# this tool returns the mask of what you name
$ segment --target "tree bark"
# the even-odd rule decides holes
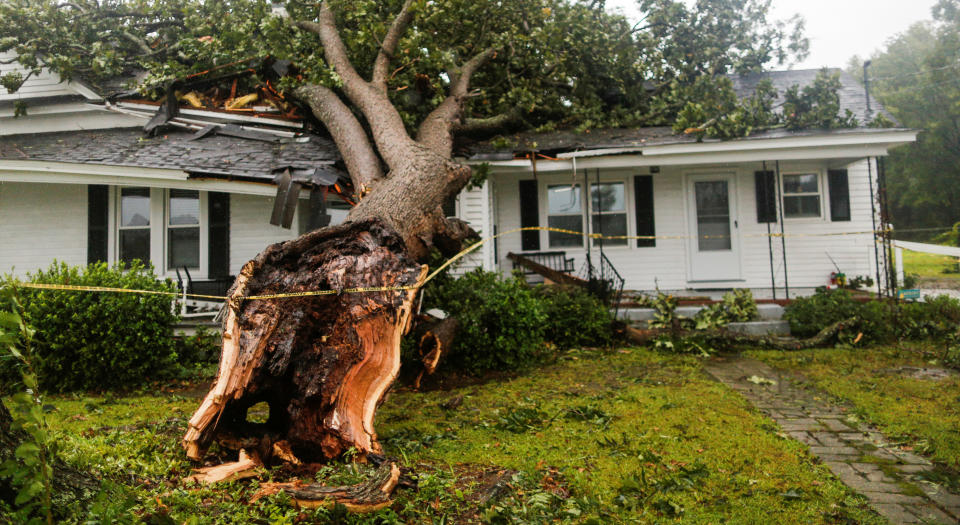
[[[296,456],[305,460],[335,458],[353,446],[362,454],[380,451],[373,425],[376,409],[399,370],[399,342],[408,327],[416,290],[385,291],[249,300],[250,296],[370,287],[416,287],[427,270],[408,257],[401,237],[376,218],[323,229],[284,243],[273,245],[245,265],[229,294],[220,367],[214,385],[191,420],[183,442],[189,458],[199,461],[208,445],[221,435],[233,437],[224,444],[260,441],[262,451],[271,449],[267,442],[287,440]],[[265,425],[246,422],[247,408],[262,401],[271,409]]]

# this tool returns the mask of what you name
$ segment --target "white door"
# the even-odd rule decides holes
[[[735,203],[736,188],[734,174],[689,175],[687,187],[690,233],[688,253],[690,254],[690,280],[695,282],[728,281],[741,279],[737,215]]]

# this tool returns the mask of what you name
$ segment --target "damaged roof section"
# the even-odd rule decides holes
[[[316,135],[303,135],[303,141],[262,141],[218,134],[196,139],[195,131],[174,128],[156,137],[145,137],[141,128],[120,129],[23,135],[0,137],[0,160],[41,160],[57,162],[182,170],[197,178],[210,177],[273,183],[278,170],[289,169],[307,179],[314,177],[317,169],[329,173],[335,173],[341,181],[348,177],[334,165],[341,159],[333,141]]]

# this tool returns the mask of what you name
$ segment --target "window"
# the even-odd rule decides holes
[[[200,268],[200,196],[198,191],[190,190],[169,190],[167,221],[167,268],[177,268],[186,267],[191,269]]]
[[[128,263],[137,260],[147,262],[151,261],[151,219],[150,190],[146,188],[121,188],[120,195],[120,216],[118,238],[119,249],[118,260]]]
[[[627,236],[627,221],[625,184],[622,182],[591,184],[591,232],[608,236]],[[602,239],[603,246],[627,246],[627,239]],[[599,244],[600,240],[594,240],[594,245]]]
[[[173,276],[176,269],[188,268],[194,279],[207,277],[209,252],[208,193],[195,190],[144,188],[140,187],[117,187],[114,213],[116,228],[111,257],[117,260],[127,262],[137,259],[152,263],[159,274]]]
[[[581,196],[581,188],[579,184],[572,185],[552,185],[547,187],[547,199],[548,203],[547,218],[547,225],[552,228],[556,228],[581,232],[583,231],[583,212]],[[548,236],[549,247],[583,247],[583,237],[579,235],[549,231]]]
[[[814,173],[783,175],[783,213],[786,218],[821,218],[820,194],[819,175]]]

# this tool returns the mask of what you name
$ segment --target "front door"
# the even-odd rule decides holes
[[[688,177],[690,239],[689,244],[691,281],[702,282],[739,280],[741,276],[738,235],[738,225],[735,201],[735,176],[731,174],[717,174],[713,175],[693,175]]]

